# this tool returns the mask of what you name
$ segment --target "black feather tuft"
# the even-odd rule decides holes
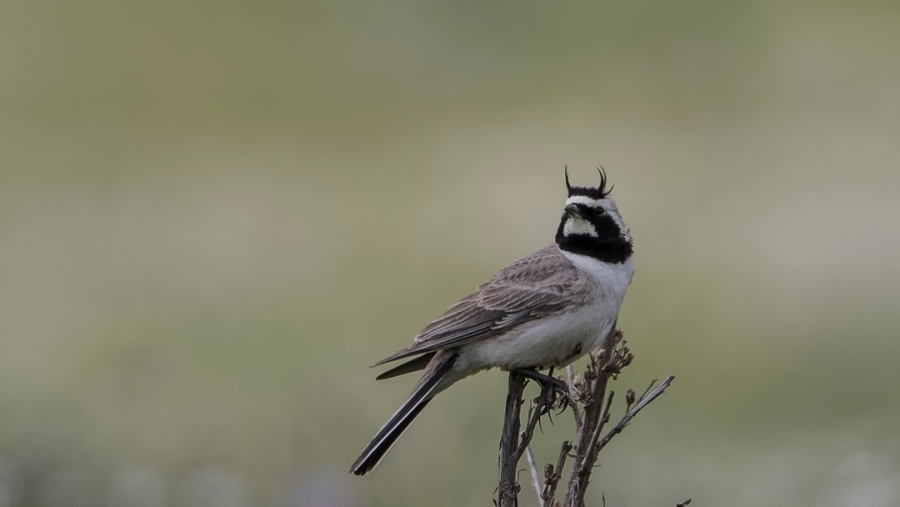
[[[608,180],[605,171],[602,166],[598,166],[598,171],[600,175],[600,182],[598,187],[574,187],[570,185],[566,165],[566,184],[569,197],[580,195],[589,197],[595,199],[603,199],[610,195],[612,188],[607,189]]]

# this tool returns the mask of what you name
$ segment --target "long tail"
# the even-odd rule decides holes
[[[436,389],[441,381],[451,369],[457,359],[457,355],[453,354],[434,363],[427,368],[425,373],[407,400],[403,404],[379,430],[354,463],[349,471],[356,475],[364,475],[374,469],[396,440],[436,393]]]

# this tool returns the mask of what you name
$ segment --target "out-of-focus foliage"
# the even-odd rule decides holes
[[[376,383],[367,365],[407,344],[420,327],[507,262],[551,241],[564,197],[563,164],[579,185],[595,181],[594,164],[604,164],[636,241],[636,275],[620,321],[637,359],[620,390],[675,372],[674,387],[607,450],[591,493],[613,505],[671,505],[690,496],[700,505],[894,506],[900,503],[900,367],[900,198],[900,13],[895,2],[710,1],[490,2],[62,2],[14,1],[0,4],[0,506],[110,505],[115,507],[488,505],[493,488],[505,377],[494,371],[467,380],[433,402],[371,477],[352,479],[344,472],[364,443],[407,394],[415,378]],[[570,427],[565,414],[537,440],[538,459],[549,462]]]

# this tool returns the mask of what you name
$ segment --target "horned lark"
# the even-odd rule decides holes
[[[601,168],[598,187],[572,187],[566,174],[568,196],[553,244],[514,261],[423,329],[415,338],[412,345],[380,361],[375,366],[405,358],[412,359],[378,376],[384,379],[424,369],[424,374],[407,400],[379,430],[352,466],[351,472],[360,476],[370,472],[416,416],[436,394],[469,375],[495,367],[510,371],[514,370],[540,377],[537,370],[565,366],[601,345],[615,323],[633,274],[631,236],[610,194],[605,173]]]

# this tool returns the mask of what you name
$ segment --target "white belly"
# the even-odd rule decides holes
[[[564,311],[558,315],[545,317],[522,326],[503,335],[468,344],[462,347],[456,369],[467,374],[497,366],[503,369],[562,367],[601,345],[615,323],[633,272],[631,259],[622,264],[609,265],[587,257],[566,253],[567,257],[580,269],[596,280],[595,289],[585,304],[572,311]]]

